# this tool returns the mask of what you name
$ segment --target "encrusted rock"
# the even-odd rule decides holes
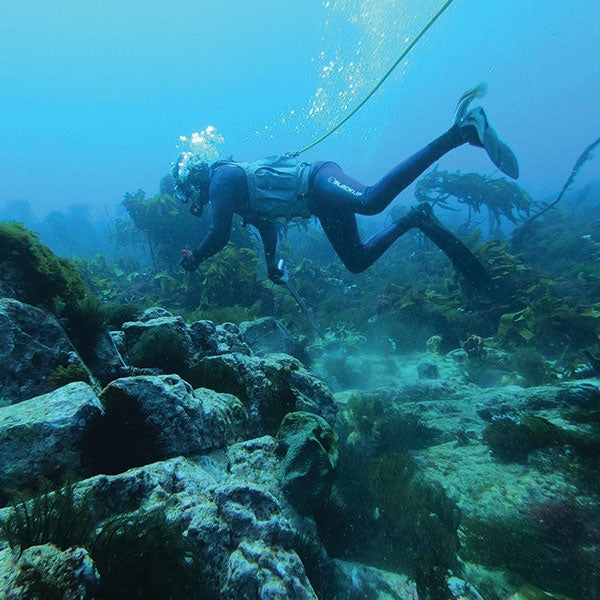
[[[279,547],[268,546],[261,539],[251,542],[242,542],[229,558],[227,576],[221,595],[229,600],[318,600],[307,578],[301,560],[295,552]]]
[[[261,484],[245,479],[254,472],[252,468],[243,468],[243,455],[251,457],[251,441],[238,445],[236,469],[231,474],[228,470],[228,463],[217,456],[203,457],[195,462],[180,457],[134,469],[115,476],[98,476],[79,483],[76,489],[81,493],[89,492],[91,507],[100,519],[110,519],[117,515],[138,510],[147,511],[158,504],[167,503],[170,521],[184,524],[185,534],[190,545],[195,545],[205,558],[208,569],[216,579],[225,582],[221,597],[234,599],[245,598],[299,598],[315,599],[300,560],[291,548],[293,536],[291,526],[282,513],[279,500]],[[263,438],[257,441],[257,449],[273,445],[273,439]],[[271,478],[277,480],[274,467]]]
[[[282,419],[288,412],[303,411],[319,414],[330,423],[334,423],[337,410],[333,398],[326,385],[308,372],[297,359],[285,354],[272,354],[265,358],[251,357],[236,353],[208,357],[200,361],[186,375],[194,386],[206,387],[219,391],[234,394],[243,401],[250,411],[251,422],[255,433],[275,433]]]
[[[89,353],[85,356],[87,365],[103,387],[117,378],[126,376],[130,374],[130,369],[126,364],[113,336],[109,332],[103,331],[98,334],[95,344]]]
[[[388,600],[419,600],[416,584],[405,576],[356,563],[348,562],[336,559],[333,563],[331,587],[349,600],[363,600],[367,598],[380,598]]]
[[[313,414],[302,412],[286,414],[277,434],[277,452],[281,457],[281,476],[283,489],[290,503],[303,514],[308,514],[326,498],[330,490],[333,474],[338,458],[338,447],[337,436],[332,428],[323,418]]]
[[[188,456],[224,446],[248,436],[248,413],[240,400],[229,394],[218,393],[207,389],[193,390],[189,384],[176,375],[162,375],[158,376],[142,376],[122,378],[112,382],[103,391],[100,398],[108,413],[128,413],[133,403],[138,407],[148,428],[145,430],[154,432],[156,445],[160,448],[161,455],[157,458],[163,459],[179,455]]]
[[[59,479],[66,474],[74,475],[82,471],[80,450],[86,424],[102,413],[102,409],[94,390],[88,385],[82,382],[75,382],[50,393],[10,406],[0,408],[0,489],[12,488],[37,487],[37,479],[40,474],[53,479]]]
[[[19,402],[51,391],[52,387],[47,377],[58,367],[74,363],[82,367],[84,366],[63,329],[51,314],[39,308],[8,298],[1,298],[0,303],[0,381],[0,406]]]
[[[94,564],[86,549],[73,547],[62,551],[51,544],[28,547],[18,558],[9,550],[0,551],[0,597],[5,600],[37,600],[55,598],[63,600],[93,600],[96,596],[99,576]]]
[[[248,345],[239,337],[239,329],[234,325],[230,323],[225,323],[221,325],[217,325],[211,321],[207,320],[200,320],[192,323],[189,327],[190,334],[194,344],[195,355],[194,358],[198,360],[207,356],[213,356],[231,353],[235,352],[246,355],[253,354]]]
[[[240,335],[243,340],[252,350],[255,355],[260,356],[264,356],[271,353],[283,353],[294,355],[299,351],[299,346],[297,341],[284,325],[279,321],[272,317],[265,317],[252,321],[242,322],[240,325]]]

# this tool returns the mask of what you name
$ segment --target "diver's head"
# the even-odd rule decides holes
[[[183,152],[179,156],[172,168],[171,172],[174,182],[175,195],[184,203],[191,202],[190,212],[198,217],[201,214],[204,206],[208,201],[208,193],[210,181],[210,171],[208,162],[200,155],[190,152]]]

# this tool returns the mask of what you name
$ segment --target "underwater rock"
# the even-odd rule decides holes
[[[85,425],[102,413],[102,408],[94,391],[89,385],[82,382],[75,382],[51,392],[14,405],[0,408],[0,490],[36,487],[38,476],[42,475],[55,480],[60,480],[67,474],[73,476],[83,471],[80,448],[83,441]]]
[[[92,373],[98,380],[103,387],[114,380],[129,375],[130,369],[126,364],[113,336],[110,332],[102,331],[97,335],[94,345],[86,355],[86,363]]]
[[[6,600],[35,600],[57,598],[64,600],[93,600],[96,596],[99,576],[93,562],[86,549],[75,547],[62,551],[51,544],[28,547],[19,557],[7,549],[0,552],[0,597]]]
[[[435,363],[431,362],[422,362],[417,365],[417,373],[419,379],[436,379],[440,376],[438,367]]]
[[[170,521],[182,523],[185,535],[192,549],[196,546],[205,558],[207,567],[213,578],[225,582],[222,598],[314,598],[301,562],[291,549],[293,532],[288,520],[283,516],[279,499],[262,485],[246,479],[255,470],[243,467],[244,454],[250,459],[256,459],[256,453],[273,444],[272,437],[237,444],[236,467],[230,474],[227,460],[221,455],[204,456],[194,461],[179,457],[130,470],[114,476],[99,475],[77,484],[77,492],[89,493],[91,508],[98,517],[109,521],[116,516],[138,510],[149,511],[158,504],[168,503]],[[246,596],[244,590],[255,590],[254,596]],[[273,469],[273,482],[277,478]]]
[[[336,433],[322,417],[304,412],[294,412],[286,415],[277,434],[277,453],[281,458],[281,476],[283,489],[290,503],[302,514],[309,514],[327,497],[331,487],[333,474],[338,458],[338,442]]]
[[[221,592],[224,598],[232,600],[318,600],[306,576],[305,570],[299,557],[293,550],[287,550],[283,548],[267,546],[261,539],[253,542],[242,542],[229,558],[227,575],[225,584]]]
[[[210,356],[214,356],[232,353],[237,353],[245,355],[251,355],[252,351],[242,339],[236,326],[230,323],[225,323],[221,325],[217,325],[211,321],[207,320],[194,321],[189,327],[190,333],[194,344],[195,360]]]
[[[275,433],[282,419],[288,412],[303,411],[320,415],[332,425],[335,421],[337,407],[326,385],[307,371],[297,359],[285,354],[272,354],[263,358],[247,356],[237,353],[206,357],[192,367],[186,376],[194,387],[205,387],[237,396],[249,410],[254,434]]]
[[[419,600],[416,584],[405,576],[357,563],[334,559],[332,572],[331,588],[341,592],[342,597],[352,600],[363,600],[367,598],[384,598],[388,600]]]
[[[513,370],[511,366],[510,356],[506,352],[493,348],[486,347],[485,352],[481,353],[470,354],[464,349],[454,350],[446,355],[464,368],[464,380],[485,388],[497,386],[503,384],[506,378],[513,376]]]
[[[47,377],[60,366],[74,364],[85,368],[68,337],[54,316],[39,308],[8,298],[1,298],[0,303],[0,361],[2,365],[0,372],[0,406],[20,402],[50,392],[53,388]]]
[[[240,335],[243,341],[250,347],[254,354],[261,357],[271,353],[283,353],[293,355],[297,354],[299,349],[298,343],[294,337],[281,322],[272,317],[264,317],[253,321],[248,321],[240,323]]]
[[[125,346],[134,365],[138,367],[168,367],[167,354],[172,351],[177,353],[174,362],[174,367],[184,368],[194,353],[194,347],[186,324],[182,317],[166,316],[148,317],[160,309],[148,309],[153,311],[146,316],[147,310],[141,318],[145,320],[125,322],[122,327],[124,338]],[[165,347],[156,352],[157,344],[164,339]],[[149,340],[147,344],[142,343],[145,339]],[[148,339],[151,335],[154,339]],[[156,355],[152,354],[154,349]]]
[[[240,400],[229,394],[218,393],[207,389],[193,390],[191,386],[176,375],[162,375],[160,376],[140,376],[123,378],[113,381],[102,391],[100,398],[107,413],[118,415],[120,410],[125,417],[133,407],[140,411],[147,427],[145,431],[156,436],[155,445],[159,450],[159,455],[154,459],[163,459],[179,455],[189,456],[213,449],[222,447],[248,436],[248,413]]]
[[[483,600],[482,596],[479,593],[476,588],[463,580],[455,576],[448,577],[448,588],[452,594],[453,598],[456,600]]]

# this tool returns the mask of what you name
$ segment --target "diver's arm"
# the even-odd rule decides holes
[[[276,254],[278,238],[277,229],[275,223],[272,219],[256,219],[249,222],[258,229],[263,244],[268,275],[269,279],[275,283],[281,283],[280,279],[283,275],[283,271],[277,268],[276,261]]]
[[[230,239],[234,209],[234,201],[231,196],[223,194],[211,194],[211,225],[206,235],[200,243],[187,259],[184,257],[181,264],[183,268],[189,271],[195,270],[203,261],[217,253],[224,248]]]

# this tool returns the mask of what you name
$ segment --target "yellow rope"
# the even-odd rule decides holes
[[[301,149],[291,153],[292,156],[297,156],[318,144],[334,132],[353,116],[374,94],[387,78],[418,42],[421,38],[454,0],[447,0],[443,6],[439,9],[395,62],[361,102],[347,115],[336,125],[323,135],[312,143]]]

